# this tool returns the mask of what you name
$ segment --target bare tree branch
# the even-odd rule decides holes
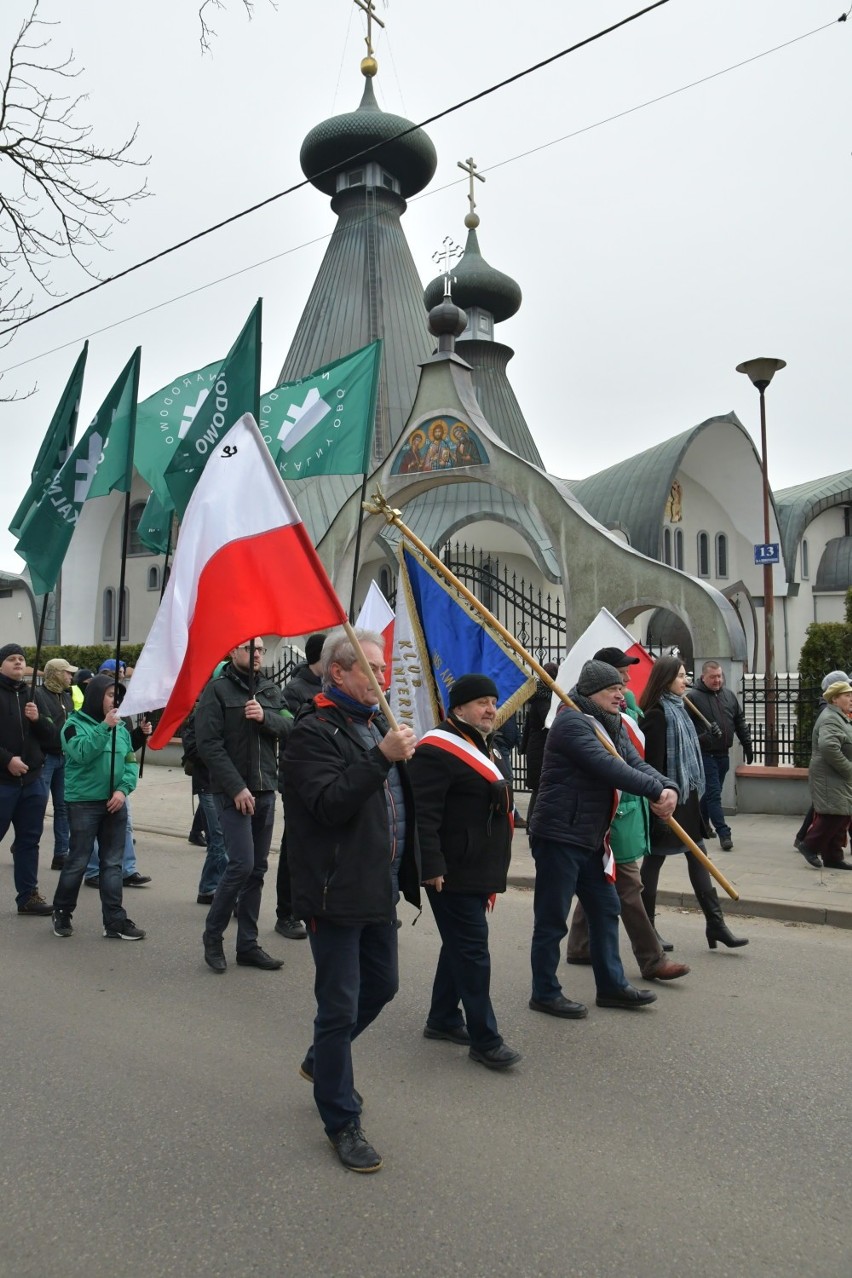
[[[217,38],[217,33],[210,24],[211,19],[208,14],[217,11],[224,11],[227,7],[227,0],[201,0],[198,10],[198,14],[200,25],[200,34],[199,41],[202,54],[211,53],[212,43]],[[255,0],[242,0],[243,7],[249,20],[254,16]],[[276,12],[278,7],[275,0],[269,0],[270,5]]]

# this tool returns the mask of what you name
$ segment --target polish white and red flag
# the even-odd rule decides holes
[[[392,662],[395,614],[388,601],[375,581],[371,581],[367,596],[355,622],[355,626],[383,635],[386,669],[382,687],[385,692],[390,687],[393,670]]]
[[[556,678],[557,684],[567,693],[574,686],[586,661],[593,659],[595,653],[604,648],[617,648],[629,657],[637,659],[637,663],[629,666],[630,683],[629,687],[638,700],[646,685],[654,662],[652,657],[606,608],[602,609],[575,643],[561,663]],[[561,703],[554,693],[545,725],[550,726]]]
[[[168,585],[122,704],[123,714],[131,715],[166,707],[149,743],[151,749],[163,748],[190,711],[216,666],[232,648],[258,635],[301,635],[343,623],[347,617],[251,414],[246,414],[233,425],[209,457],[185,511]]]

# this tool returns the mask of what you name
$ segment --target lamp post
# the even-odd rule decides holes
[[[764,697],[765,701],[765,742],[764,761],[767,766],[777,766],[778,760],[776,723],[774,633],[774,596],[772,563],[763,562],[764,593],[765,653]],[[770,492],[768,474],[765,402],[765,392],[775,373],[786,366],[785,360],[769,358],[756,358],[739,364],[736,371],[747,375],[759,392],[760,405],[762,478],[763,496],[764,544],[770,544]]]

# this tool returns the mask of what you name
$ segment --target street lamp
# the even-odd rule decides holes
[[[764,692],[765,704],[765,742],[764,761],[767,766],[777,766],[778,760],[776,721],[774,637],[774,596],[772,563],[763,562],[764,590],[765,658]],[[770,544],[770,494],[768,474],[765,404],[765,391],[775,373],[786,366],[785,360],[769,358],[756,358],[739,364],[736,371],[747,375],[759,392],[760,402],[761,444],[764,532],[764,544]]]

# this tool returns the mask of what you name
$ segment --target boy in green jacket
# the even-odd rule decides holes
[[[122,860],[127,824],[126,800],[137,784],[138,769],[129,734],[114,703],[114,675],[100,673],[89,682],[81,709],[71,716],[60,734],[66,761],[65,785],[70,827],[70,851],[59,879],[53,903],[53,933],[60,938],[72,936],[71,920],[94,841],[98,839],[100,863],[100,890],[105,938],[140,941],[146,934],[128,918],[122,903]]]

